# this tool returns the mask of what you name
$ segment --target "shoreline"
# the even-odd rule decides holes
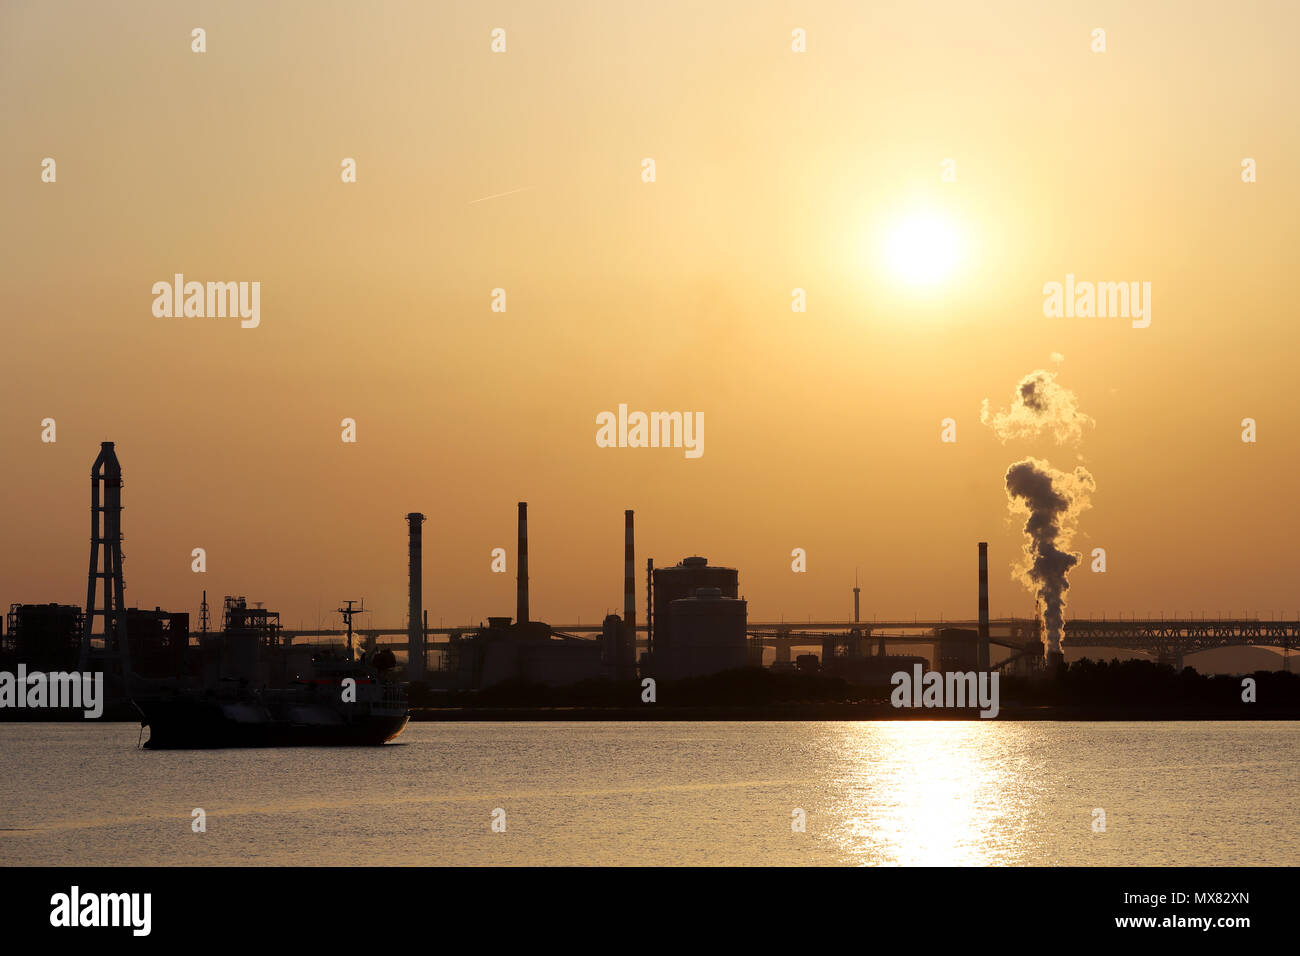
[[[697,722],[957,720],[1114,722],[1118,721],[1254,721],[1300,720],[1300,707],[1267,707],[1256,704],[1229,706],[1140,706],[1004,704],[995,717],[981,718],[977,708],[895,708],[887,702],[810,702],[804,703],[748,705],[680,705],[646,704],[619,706],[540,706],[508,705],[461,707],[417,707],[410,709],[410,722],[637,722],[654,721]],[[96,719],[87,719],[78,711],[0,709],[0,724],[45,723],[140,723],[140,715],[133,710],[113,707]]]
[[[977,709],[895,708],[888,704],[845,703],[841,704],[816,703],[784,705],[686,706],[645,705],[618,707],[534,707],[412,708],[410,722],[604,721],[613,722],[668,721],[806,721],[959,720],[1020,721],[1213,721],[1300,720],[1300,710],[1292,708],[1248,710],[1255,705],[1223,708],[1201,707],[1103,707],[1092,705],[1003,705],[995,718],[981,718]]]

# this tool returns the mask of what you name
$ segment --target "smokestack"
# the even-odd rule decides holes
[[[634,511],[625,509],[625,549],[623,629],[618,656],[616,673],[619,679],[634,675],[636,648],[636,619],[634,573]]]
[[[980,671],[987,671],[990,667],[988,589],[988,542],[979,542],[978,547],[978,634],[977,667]]]
[[[854,599],[854,616],[853,621],[856,626],[860,621],[860,588],[858,584],[857,572],[855,568],[855,585],[853,589]]]
[[[527,502],[518,502],[518,541],[517,564],[517,623],[522,625],[529,621],[528,558],[527,535]]]
[[[628,628],[630,633],[634,635],[636,621],[634,579],[634,512],[630,510],[625,510],[625,564],[624,587],[624,621]]]
[[[407,680],[412,681],[423,680],[425,675],[425,653],[422,594],[422,524],[426,518],[423,514],[414,512],[407,515],[408,527],[408,570],[409,574],[408,597],[408,651]]]
[[[653,613],[653,598],[654,590],[653,579],[654,567],[652,558],[648,558],[646,565],[647,584],[646,591],[646,605],[647,609],[646,622],[646,635],[647,655],[653,655],[654,618]]]

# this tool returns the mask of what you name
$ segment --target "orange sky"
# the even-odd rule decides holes
[[[1300,65],[1293,53],[1300,13],[1291,3],[996,4],[722,3],[470,3],[76,4],[0,3],[0,254],[0,439],[5,450],[0,601],[84,601],[89,468],[103,439],[115,440],[123,468],[127,603],[196,611],[200,592],[244,594],[282,611],[286,624],[336,623],[339,600],[364,596],[376,627],[405,621],[405,512],[425,511],[425,599],[432,619],[461,624],[514,610],[514,502],[530,501],[533,617],[591,624],[622,601],[622,509],[637,510],[639,566],[699,553],[737,568],[752,620],[848,617],[857,566],[867,618],[975,614],[975,542],[990,541],[993,615],[1029,614],[1034,600],[1010,575],[1023,537],[1002,490],[1006,465],[1030,453],[1069,470],[1081,456],[1098,484],[1073,548],[1107,548],[1109,572],[1075,571],[1069,613],[1296,613],[1300,407],[1295,391]],[[1000,442],[978,421],[981,400],[1005,407],[1017,380],[1061,352],[1060,379],[1096,423],[1076,450],[1044,442]],[[705,453],[596,447],[595,415],[618,407],[705,412]],[[1065,278],[1152,282],[1153,324],[1139,331],[1122,318],[1044,318],[1042,285]],[[153,317],[151,285],[179,272],[196,281],[260,281],[261,322]],[[890,273],[879,240],[920,210],[938,216],[960,235],[957,267],[921,290]],[[509,574],[490,573],[490,550],[508,548]],[[357,419],[359,443],[340,442],[342,418]],[[357,159],[358,183],[340,183],[342,158]],[[192,548],[207,548],[208,573],[190,572]],[[1257,159],[1258,183],[1241,183],[1241,158]],[[505,27],[509,51],[492,54],[489,31]],[[790,52],[792,28],[807,29],[808,53]],[[1240,441],[1242,418],[1258,420],[1258,443]],[[793,547],[807,549],[808,573],[791,573]],[[193,27],[207,29],[207,53],[190,52]],[[1107,30],[1107,52],[1089,52],[1092,28]],[[807,289],[808,312],[790,312],[794,287]],[[57,420],[57,443],[39,441],[44,417]],[[495,287],[507,289],[508,312],[489,311]],[[40,182],[45,156],[57,160],[57,183]],[[641,182],[642,158],[656,159],[657,182]],[[957,420],[958,441],[939,442],[946,417]],[[943,159],[955,159],[956,182],[940,179]]]

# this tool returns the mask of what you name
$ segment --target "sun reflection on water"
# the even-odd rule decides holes
[[[834,783],[830,811],[844,822],[835,828],[844,855],[863,864],[887,865],[969,866],[1017,863],[1023,841],[1019,838],[1035,808],[1034,770],[1006,739],[996,724],[966,721],[896,721],[841,725],[841,773]]]

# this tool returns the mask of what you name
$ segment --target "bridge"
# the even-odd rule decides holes
[[[1209,649],[1234,646],[1278,647],[1287,652],[1300,645],[1300,621],[1269,621],[1257,619],[1071,619],[1065,623],[1062,645],[1066,650],[1099,647],[1123,649],[1147,653],[1180,669],[1185,655]],[[749,622],[746,629],[753,644],[775,649],[777,662],[790,663],[793,648],[835,645],[872,640],[876,646],[934,644],[939,628],[978,629],[977,620],[914,619],[860,622],[834,620],[797,622]],[[1040,623],[1032,618],[1007,617],[990,620],[990,645],[1009,649],[1011,658],[1021,657],[1040,637]],[[403,628],[362,628],[353,632],[369,645],[405,652],[407,631]],[[475,625],[429,627],[425,638],[430,649],[448,645],[453,638],[476,634],[481,628]],[[339,628],[282,630],[281,637],[287,641],[321,638],[344,641],[347,631]],[[601,625],[553,625],[556,634],[572,639],[595,639],[602,631]],[[646,648],[646,626],[638,625],[638,645]]]
[[[1089,620],[1066,621],[1062,643],[1066,648],[1105,647],[1146,651],[1181,670],[1184,655],[1210,649],[1231,646],[1262,646],[1282,648],[1288,656],[1293,647],[1300,645],[1300,621],[1266,621],[1255,619],[1214,620],[1196,619],[1122,620]]]

